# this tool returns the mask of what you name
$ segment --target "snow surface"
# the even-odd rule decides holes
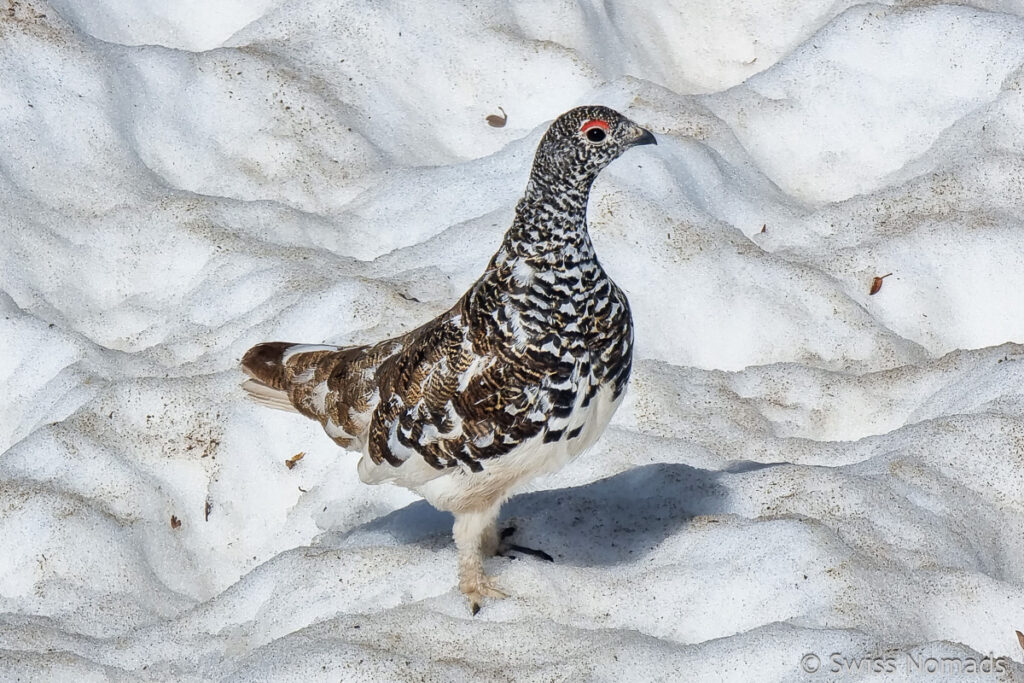
[[[0,341],[0,678],[7,680],[1024,680],[1024,561],[1024,5],[1014,1],[860,3],[850,0],[693,0],[685,2],[228,0],[9,0],[0,9]],[[338,451],[315,424],[242,401],[238,358],[263,339],[357,344],[408,330],[448,307],[483,268],[509,222],[538,139],[552,117],[583,102],[615,106],[656,133],[660,145],[631,151],[600,177],[589,205],[592,234],[604,265],[630,296],[637,325],[637,362],[627,401],[595,449],[506,505],[520,542],[546,549],[557,561],[493,559],[487,566],[514,597],[489,604],[473,619],[457,589],[449,519],[402,489],[359,484],[353,455]],[[500,105],[510,116],[504,129],[485,124]],[[892,272],[877,295],[868,295],[873,277]]]

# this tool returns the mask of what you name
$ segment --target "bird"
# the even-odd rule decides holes
[[[596,442],[622,401],[632,367],[633,325],[629,301],[599,263],[586,221],[589,192],[598,174],[629,148],[657,143],[653,133],[605,106],[580,106],[563,113],[550,124],[537,148],[525,192],[516,205],[512,224],[485,270],[451,308],[412,331],[374,344],[353,346],[275,342],[260,343],[245,352],[240,365],[249,378],[242,385],[249,397],[266,406],[295,412],[317,421],[338,446],[360,453],[357,476],[367,484],[392,483],[412,490],[438,509],[453,513],[459,587],[475,616],[486,598],[502,599],[508,595],[484,570],[484,559],[499,552],[506,534],[497,531],[501,503],[534,478],[560,469]]]

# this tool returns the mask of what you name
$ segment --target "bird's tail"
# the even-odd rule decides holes
[[[247,393],[248,397],[252,400],[264,406],[289,412],[298,412],[297,408],[293,405],[287,392],[286,391],[274,389],[263,383],[254,379],[248,379],[240,385]]]
[[[265,406],[292,412],[300,412],[293,403],[288,392],[298,365],[306,366],[298,356],[314,352],[335,351],[339,348],[335,346],[297,344],[286,342],[268,342],[259,344],[248,350],[242,358],[241,364],[243,371],[251,377],[240,386],[248,392],[249,398]]]
[[[249,349],[242,358],[241,364],[244,371],[255,380],[271,389],[280,390],[285,390],[287,383],[286,367],[283,359],[286,350],[295,345],[287,342],[269,342],[259,344]]]

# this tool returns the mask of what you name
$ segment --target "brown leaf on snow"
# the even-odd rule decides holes
[[[497,107],[501,111],[502,115],[500,116],[493,114],[487,116],[486,121],[490,126],[498,128],[504,127],[507,124],[508,116],[501,106]]]
[[[299,461],[305,456],[305,452],[300,452],[285,461],[285,463],[288,469],[293,469],[297,463]]]
[[[874,295],[878,293],[882,287],[883,282],[884,278],[888,277],[892,275],[892,273],[888,273],[888,274],[880,276],[876,276],[873,280],[869,293],[869,295]]]

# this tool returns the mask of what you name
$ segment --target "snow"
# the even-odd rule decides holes
[[[1024,173],[1024,8],[1017,2],[908,3],[699,1],[662,3],[271,0],[202,2],[19,0],[0,12],[0,341],[0,680],[56,680],[966,680],[1024,680],[1024,654],[1013,631],[1024,630]],[[237,360],[252,343],[274,339],[333,344],[364,343],[413,328],[448,307],[487,264],[524,186],[534,148],[551,118],[583,102],[612,105],[657,134],[659,146],[633,149],[599,178],[590,201],[590,228],[602,262],[633,302],[637,362],[627,398],[601,441],[580,459],[511,500],[503,513],[522,543],[549,551],[556,562],[495,558],[487,566],[512,598],[490,602],[473,618],[457,588],[449,518],[401,488],[359,484],[354,455],[338,451],[315,424],[243,401]],[[486,125],[499,106],[510,114],[504,129]],[[890,273],[878,294],[868,295],[873,278]]]

